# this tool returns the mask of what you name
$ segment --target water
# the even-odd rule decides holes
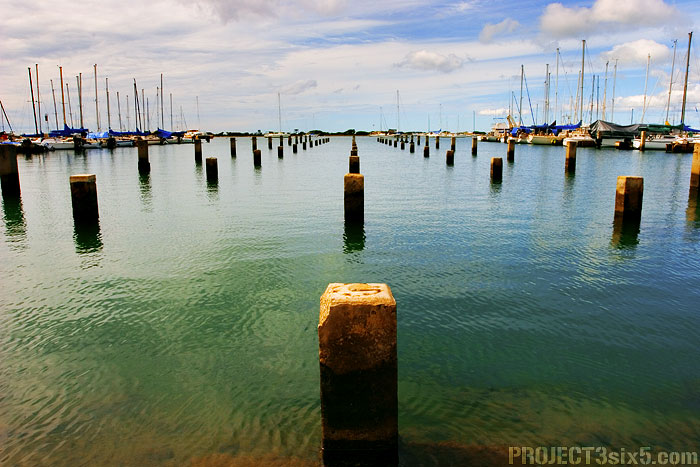
[[[446,141],[425,160],[420,145],[414,154],[380,144],[371,138],[357,138],[365,184],[365,227],[344,227],[342,186],[351,140],[343,137],[294,155],[287,144],[283,160],[262,141],[263,168],[254,171],[249,138],[238,138],[238,158],[230,158],[227,138],[203,144],[204,156],[219,157],[219,185],[207,184],[203,168],[194,164],[192,145],[150,146],[151,175],[139,178],[135,148],[54,153],[19,159],[22,201],[3,200],[0,247],[0,465],[314,465],[319,458],[320,416],[317,326],[320,296],[329,282],[387,282],[398,303],[399,411],[402,463],[438,463],[484,448],[578,444],[633,449],[643,446],[681,451],[696,447],[700,434],[700,211],[687,205],[691,155],[578,149],[576,177],[564,177],[562,147],[517,146],[515,164],[504,164],[503,184],[492,186],[488,179],[490,156],[505,157],[505,144],[480,143],[478,158],[470,155],[471,139],[458,140],[454,167],[445,167]],[[644,207],[639,236],[614,242],[612,222],[617,175],[642,175],[645,179]],[[69,174],[96,173],[100,214],[99,230],[75,230],[71,215]]]

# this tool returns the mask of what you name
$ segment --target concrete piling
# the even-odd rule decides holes
[[[450,166],[454,165],[454,151],[452,150],[448,150],[446,153],[446,163],[449,167]]]
[[[405,150],[405,143],[402,138],[401,142],[400,147],[401,150]]]
[[[640,144],[639,149],[640,151],[644,151],[645,150],[646,138],[646,131],[642,130],[640,136]]]
[[[288,146],[292,146],[292,137],[290,134],[288,137]]]
[[[108,150],[109,149],[115,149],[117,146],[116,139],[113,137],[109,137],[106,142]]]
[[[86,223],[98,221],[99,216],[96,183],[96,176],[93,174],[79,174],[70,176],[70,183],[72,206],[73,215],[75,223]]]
[[[257,150],[257,137],[253,136],[251,139],[252,149],[253,151]]]
[[[393,146],[394,148],[398,147],[398,141],[399,140],[395,139],[393,141]]]
[[[268,149],[271,150],[272,150],[273,146],[272,139],[273,138],[268,136],[267,139],[268,145]]]
[[[253,150],[253,155],[254,167],[258,168],[261,167],[261,150],[257,149]]]
[[[566,146],[565,159],[565,173],[572,174],[575,172],[576,166],[576,159],[577,141],[569,141]]]
[[[294,154],[298,153],[298,145],[297,143],[293,143],[292,148],[292,150]]]
[[[231,157],[236,157],[236,139],[237,138],[233,137],[231,138],[230,139],[230,147]]]
[[[419,135],[417,135],[417,145],[420,145],[421,143],[421,136]]]
[[[515,144],[515,140],[513,139],[509,139],[507,145],[507,161],[510,162],[514,162]]]
[[[700,143],[694,144],[694,149],[691,170],[690,186],[691,194],[695,194],[696,197],[700,191]]]
[[[415,143],[412,141],[411,140],[409,147],[409,152],[411,153],[415,153]]]
[[[364,221],[364,175],[357,173],[347,173],[344,178],[344,215],[346,221]]]
[[[150,173],[150,166],[149,155],[148,142],[143,139],[137,139],[136,143],[138,154],[138,172],[141,174],[145,174]]]
[[[194,152],[195,162],[201,164],[202,162],[202,144],[201,140],[197,137],[194,141]]]
[[[304,141],[302,143],[302,149],[305,150],[307,149],[307,143],[308,142]]]
[[[214,183],[218,182],[218,169],[217,158],[213,157],[208,157],[205,164],[206,168],[206,174],[207,182]]]
[[[435,149],[439,149],[439,146],[440,136],[436,136],[435,139]]]
[[[283,158],[284,148],[284,146],[283,145],[279,145],[277,149],[278,157],[279,159]]]
[[[17,159],[17,149],[15,145],[3,144],[0,147],[0,184],[3,197],[20,197],[20,188]]]
[[[473,156],[476,156],[477,154],[478,140],[475,135],[472,138],[472,147],[471,152]]]
[[[359,156],[355,155],[351,155],[349,158],[349,173],[352,174],[359,174],[360,172],[360,160]]]
[[[451,146],[450,150],[452,151],[456,151],[456,137],[452,136],[451,139]]]
[[[639,223],[641,219],[642,206],[643,202],[643,177],[633,176],[619,176],[617,182],[615,204],[615,222],[626,222]]]
[[[491,160],[491,165],[490,174],[492,183],[502,183],[502,174],[503,162],[502,158],[493,157]]]
[[[396,302],[389,287],[385,283],[353,284],[330,283],[321,298],[318,330],[321,391],[322,441],[322,456],[325,465],[335,465],[339,462],[345,465],[398,465],[398,409],[397,386],[397,331]]]
[[[314,145],[317,146],[319,145],[319,140],[317,139],[318,140],[314,140]]]
[[[425,158],[429,157],[430,150],[428,145],[425,145],[424,147],[423,154]]]

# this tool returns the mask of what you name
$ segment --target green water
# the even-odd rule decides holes
[[[218,156],[219,184],[207,184],[203,168],[194,164],[192,145],[150,146],[151,175],[139,178],[135,147],[79,153],[64,151],[18,159],[22,191],[21,201],[4,199],[0,232],[0,465],[181,465],[214,462],[303,465],[316,463],[321,442],[317,326],[320,296],[329,282],[387,282],[398,304],[399,420],[403,446],[601,445],[629,449],[645,446],[681,451],[698,450],[700,422],[700,210],[687,202],[691,155],[579,149],[576,176],[565,178],[562,147],[517,146],[515,164],[505,164],[502,185],[489,183],[490,156],[505,157],[505,144],[483,143],[473,159],[470,139],[458,140],[454,167],[445,166],[446,142],[428,158],[377,143],[374,138],[357,138],[365,184],[365,227],[344,228],[342,188],[351,139],[334,137],[328,144],[294,154],[286,144],[283,160],[262,141],[262,168],[254,171],[249,139],[238,138],[238,158],[230,158],[227,138],[203,144],[204,157]],[[612,219],[617,175],[644,175],[644,206],[639,236],[614,243]],[[96,173],[100,214],[99,231],[74,230],[68,178],[75,173]],[[410,466],[418,452],[402,448],[402,462]]]

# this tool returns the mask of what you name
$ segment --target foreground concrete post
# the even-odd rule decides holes
[[[478,140],[475,135],[472,138],[472,147],[471,151],[473,156],[476,156],[477,154]]]
[[[354,174],[359,174],[360,172],[360,160],[359,156],[355,155],[351,155],[349,158],[349,173]]]
[[[440,136],[436,136],[435,139],[436,144],[435,145],[435,149],[439,149],[439,146]]]
[[[253,151],[253,155],[254,167],[261,167],[261,150],[257,149]]]
[[[320,312],[318,330],[321,391],[322,437],[323,460],[326,466],[341,462],[345,465],[397,465],[398,453],[397,345],[397,327],[396,302],[387,284],[352,284],[330,283],[320,300]]]
[[[278,158],[283,158],[284,148],[284,146],[283,145],[279,145],[277,149],[278,154]]]
[[[566,147],[565,164],[565,172],[571,174],[575,172],[576,166],[576,159],[577,141],[569,141]]]
[[[691,170],[690,187],[691,192],[693,192],[697,195],[700,190],[700,143],[695,143],[693,155]]]
[[[361,174],[349,173],[344,176],[344,215],[346,221],[364,221],[364,176]]]
[[[297,143],[293,143],[292,148],[293,153],[296,154],[298,151],[298,147]]]
[[[509,139],[507,143],[507,161],[510,162],[514,162],[515,144],[515,140],[513,139]]]
[[[272,137],[267,137],[268,143],[268,149],[271,150],[272,150],[273,146],[272,139]]]
[[[639,149],[640,151],[644,151],[645,150],[646,138],[646,131],[642,130],[640,136],[640,144]]]
[[[639,223],[641,216],[643,200],[643,177],[633,176],[619,176],[617,180],[616,196],[615,201],[615,220],[618,221]]]
[[[138,139],[136,143],[138,154],[138,171],[142,174],[146,174],[150,172],[150,165],[148,151],[148,145],[147,141],[143,139]]]
[[[452,150],[448,150],[446,153],[446,163],[449,167],[450,166],[454,165],[454,151]]]
[[[491,160],[491,170],[490,168],[491,181],[494,183],[498,183],[502,182],[502,174],[503,162],[502,158],[493,157]]]
[[[197,137],[194,142],[194,150],[195,162],[201,164],[202,160],[202,145],[201,141],[202,140]]]
[[[93,222],[97,221],[99,217],[97,193],[96,188],[96,176],[93,174],[80,174],[70,176],[70,183],[72,206],[73,216],[75,222]]]
[[[236,139],[237,138],[234,137],[230,138],[230,149],[231,155],[232,157],[236,157]]]
[[[3,196],[16,197],[20,196],[20,188],[17,159],[17,149],[15,145],[4,144],[0,146],[0,184]]]
[[[257,150],[257,139],[254,135],[251,140],[252,148],[253,151]]]
[[[206,160],[206,177],[208,182],[214,182],[214,183],[218,181],[218,168],[217,159],[213,157],[207,157]]]

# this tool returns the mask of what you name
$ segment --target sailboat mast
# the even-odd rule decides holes
[[[35,134],[38,134],[38,129],[37,120],[36,109],[34,101],[34,90],[32,82],[31,73],[31,67],[28,67],[29,76],[30,90],[32,105],[34,118],[35,128]]]
[[[396,91],[397,105],[397,132],[400,132],[400,113],[399,94],[399,90]]]
[[[554,114],[555,120],[557,119],[558,111],[558,92],[559,70],[559,48],[557,48],[556,67],[556,74],[555,95],[555,105]]]
[[[545,94],[544,117],[544,123],[547,124],[549,117],[548,110],[549,112],[549,64],[546,64],[545,87]]]
[[[281,118],[281,97],[279,91],[278,93],[278,116],[279,130],[280,134],[282,133]]]
[[[135,127],[138,132],[141,126],[139,122],[138,98],[138,93],[136,81],[134,78],[134,98],[135,102],[134,106],[135,118]]]
[[[110,102],[109,93],[108,82],[108,78],[105,78],[106,84],[106,96],[107,100],[108,126],[108,130],[111,130],[111,121]]]
[[[98,95],[97,69],[97,64],[94,64],[94,70],[95,92],[95,99],[96,115],[96,119],[98,130],[99,132],[101,129],[100,120],[99,116]]]
[[[66,94],[68,102],[69,110],[69,115],[71,124],[71,128],[75,127],[74,126],[72,111],[72,107],[71,102],[69,90],[69,85],[70,84],[66,83]]]
[[[690,55],[692,36],[692,30],[689,34],[686,69],[683,97],[681,115],[681,120],[680,124],[681,126],[681,130],[683,130],[686,104],[687,94],[688,75],[689,67]]]
[[[127,94],[126,96],[126,109],[127,131],[130,131],[130,115],[129,102],[129,98]]]
[[[521,72],[520,91],[519,112],[519,126],[522,126],[522,109],[523,89],[524,69],[524,65],[521,64]]]
[[[119,127],[120,131],[123,131],[123,127],[122,123],[120,107],[120,98],[119,91],[117,91],[117,99],[118,109],[119,123]]]
[[[38,121],[39,133],[43,135],[42,126],[42,117],[40,103],[39,79],[38,66],[38,64],[35,64],[36,70],[35,76],[36,78],[37,86],[36,84],[37,90],[37,103]]]
[[[160,91],[160,97],[161,117],[161,128],[163,129],[165,128],[164,123],[164,117],[163,96],[163,75],[161,72],[160,76],[161,80]]]
[[[66,126],[66,122],[65,101],[63,87],[62,68],[63,67],[59,66],[60,77],[61,91],[61,95],[63,114],[63,119],[64,127]]]
[[[582,39],[582,55],[581,76],[580,83],[581,87],[580,92],[580,121],[584,120],[583,119],[583,105],[584,99],[583,95],[584,85],[584,78],[585,56],[585,45],[586,41]]]
[[[171,123],[170,127],[171,131],[174,129],[173,122],[173,110],[172,93],[169,94],[170,98],[170,123]]]
[[[198,96],[196,96],[196,104],[198,123],[198,129],[201,129],[201,122],[199,110],[199,103]],[[281,107],[279,107],[280,109],[279,111],[280,115],[280,125],[281,127]],[[279,92],[278,94],[278,106],[279,104]]]
[[[609,61],[606,61],[605,75],[604,82],[604,94],[603,98],[602,115],[602,120],[606,121],[606,111],[607,91],[608,69]]]
[[[85,128],[84,127],[83,119],[82,98],[82,73],[80,73],[79,76],[76,76],[77,87],[78,91],[79,103],[80,125],[81,129]]]
[[[645,81],[645,86],[643,104],[641,123],[644,123],[646,107],[647,94],[648,84],[649,66],[650,64],[650,54],[648,54],[648,58],[647,63]]]
[[[674,46],[672,66],[671,70],[669,88],[668,98],[667,103],[666,116],[665,123],[669,125],[669,119],[670,103],[672,90],[673,78],[675,63],[677,44],[677,40],[674,40]]]
[[[616,73],[617,69],[618,59],[615,59],[614,71],[613,82],[612,96],[611,107],[611,117],[609,121],[614,122],[614,109],[615,101],[616,79]]]
[[[147,126],[146,124],[147,131],[151,132],[150,131],[150,118],[149,101],[147,97],[146,99],[146,118]]]
[[[146,116],[146,107],[145,92],[144,88],[142,88],[141,93],[141,107],[140,107],[142,115],[141,121],[142,125],[142,131],[147,131],[148,127]]]
[[[52,80],[50,80],[52,92],[54,108],[55,116],[56,127],[57,131],[59,129],[58,124],[57,111],[57,107],[56,102],[54,85]]]

